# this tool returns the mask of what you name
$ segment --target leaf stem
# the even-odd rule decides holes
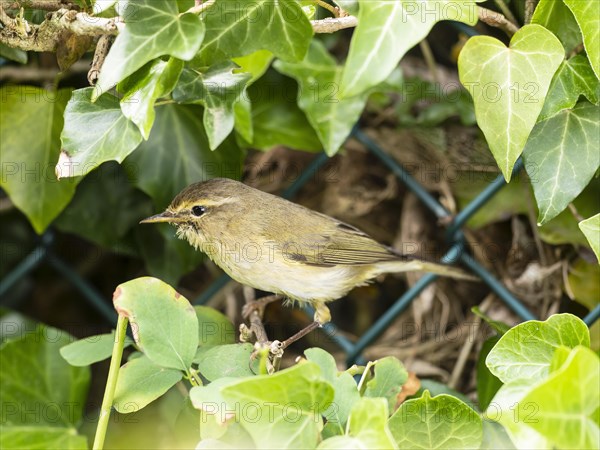
[[[515,25],[518,26],[518,23],[515,17],[507,5],[504,1],[505,0],[495,0],[495,2],[498,7],[506,18]]]
[[[198,5],[196,5],[188,9],[185,13],[198,14],[196,15],[200,14],[215,4],[216,0],[209,0],[205,2]]]
[[[98,423],[93,445],[93,450],[98,450],[103,448],[106,433],[113,403],[115,390],[122,357],[128,321],[127,316],[119,315],[115,334],[116,340],[114,343],[108,377],[99,417]]]
[[[367,378],[370,373],[370,369],[377,363],[377,360],[373,361],[369,361],[364,368],[364,372],[363,372],[360,380],[357,386],[358,392],[362,395],[363,388]]]
[[[315,0],[315,4],[331,12],[334,17],[339,17],[339,10],[325,1],[323,0]]]

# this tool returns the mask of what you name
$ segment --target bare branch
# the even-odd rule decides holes
[[[525,3],[525,9],[524,20],[525,24],[529,24],[530,23],[535,10],[538,2],[538,0],[526,0]]]
[[[110,48],[112,37],[109,35],[102,35],[98,41],[96,47],[91,67],[88,73],[87,79],[90,85],[93,86],[95,85],[98,79],[102,66]]]
[[[479,20],[480,20],[490,26],[498,28],[504,31],[508,36],[512,37],[519,29],[518,27],[511,22],[503,15],[494,11],[490,10],[486,8],[478,7]]]
[[[81,8],[77,4],[70,2],[58,0],[1,0],[2,5],[10,9],[19,9],[22,7],[31,9],[35,9],[49,11],[56,11],[63,8],[79,10]]]
[[[334,18],[327,18],[319,20],[312,20],[311,24],[315,33],[333,33],[342,29],[356,27],[358,24],[358,19],[354,16],[349,15],[344,17]]]
[[[27,51],[48,52],[55,51],[61,39],[62,32],[66,31],[83,36],[116,35],[124,25],[118,17],[110,19],[93,17],[85,13],[78,13],[73,10],[61,9],[48,15],[47,19],[39,25],[31,24],[25,33],[19,29],[14,19],[9,18],[0,5],[0,21],[5,26],[0,31],[0,42],[10,47]]]

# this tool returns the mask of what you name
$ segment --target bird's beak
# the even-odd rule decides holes
[[[176,223],[182,220],[175,214],[167,210],[167,211],[144,219],[140,221],[140,224],[149,223],[157,223],[161,222]]]

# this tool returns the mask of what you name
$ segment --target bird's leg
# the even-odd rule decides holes
[[[330,310],[329,309],[324,302],[313,302],[313,307],[315,308],[314,321],[310,324],[281,343],[281,349],[285,349],[290,345],[308,334],[312,331],[323,326],[324,323],[330,322],[331,318]]]
[[[282,295],[274,294],[255,300],[246,303],[242,308],[242,317],[247,320],[253,312],[257,312],[260,318],[262,319],[264,314],[265,307],[269,304],[276,301],[283,299]]]

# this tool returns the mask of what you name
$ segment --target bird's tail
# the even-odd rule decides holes
[[[414,259],[405,260],[388,261],[378,264],[381,273],[395,273],[411,271],[416,271],[433,273],[439,275],[459,279],[471,281],[478,281],[480,279],[458,268],[452,266]]]

